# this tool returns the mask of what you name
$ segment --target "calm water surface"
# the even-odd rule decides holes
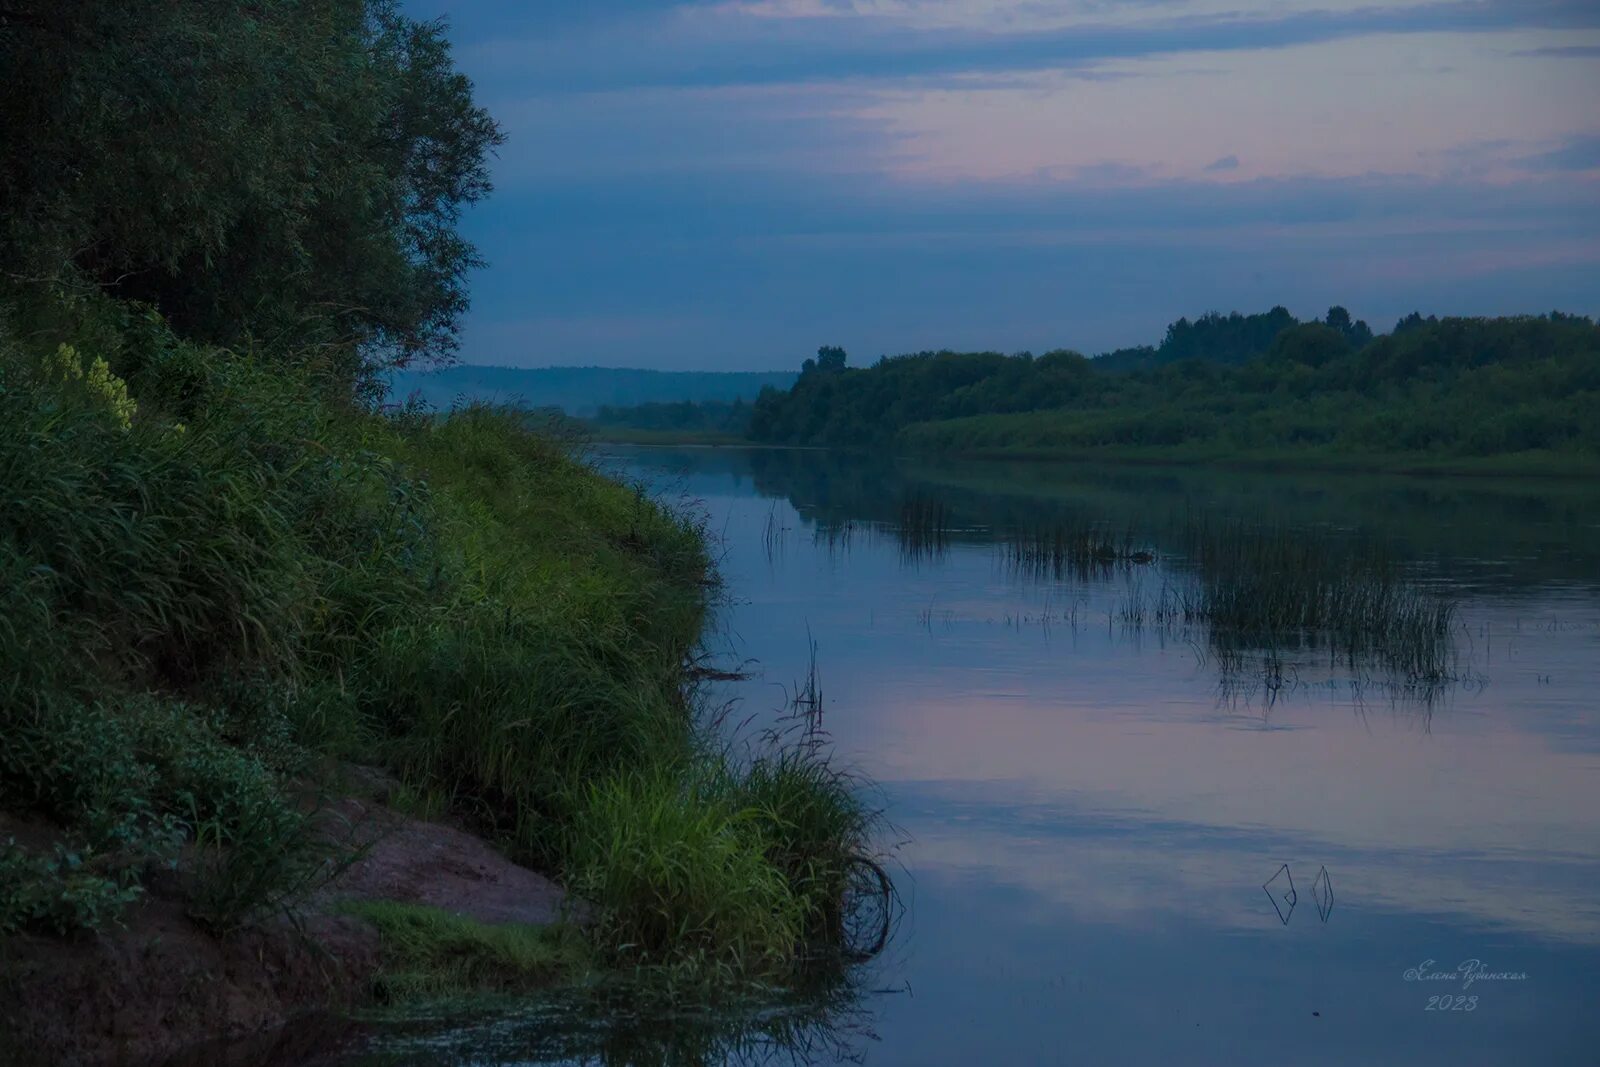
[[[739,702],[733,718],[770,716],[808,670],[813,640],[826,720],[842,757],[880,785],[882,804],[905,840],[896,854],[907,909],[890,949],[855,977],[856,998],[791,1039],[676,1020],[549,1041],[548,1017],[512,1018],[387,1048],[390,1062],[803,1062],[853,1056],[874,1064],[1065,1063],[1600,1064],[1600,492],[1576,485],[1230,474],[1084,466],[905,465],[812,452],[643,448],[605,453],[601,464],[703,509],[721,545],[729,601],[709,642],[723,667],[748,663],[749,681],[718,684],[714,698]],[[1287,651],[1276,678],[1253,667],[1225,673],[1194,630],[1128,623],[1130,599],[1184,578],[1181,532],[1197,517],[1284,525],[1332,547],[1381,542],[1420,588],[1459,598],[1451,681],[1430,688],[1312,647]],[[1018,572],[998,546],[1012,528],[1048,522],[1095,523],[1151,548],[1157,559],[1056,575]],[[930,541],[899,528],[905,500],[939,500],[941,534]],[[1417,973],[1454,973],[1471,960],[1488,975],[1417,980]]]

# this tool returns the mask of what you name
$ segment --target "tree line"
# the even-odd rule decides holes
[[[1069,449],[1102,447],[1221,450],[1311,449],[1485,455],[1537,450],[1600,451],[1600,332],[1589,318],[1559,313],[1509,318],[1437,318],[1411,314],[1382,336],[1338,306],[1322,318],[1301,322],[1280,306],[1260,315],[1212,314],[1173,323],[1158,346],[1121,350],[1092,359],[1066,349],[1043,354],[924,352],[884,358],[867,368],[849,368],[842,349],[823,349],[788,391],[764,390],[753,407],[748,436],[761,442],[847,446],[898,444],[951,449]]]

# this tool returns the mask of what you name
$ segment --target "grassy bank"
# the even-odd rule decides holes
[[[869,820],[819,748],[801,745],[737,760],[703,736],[683,665],[697,643],[714,579],[697,522],[591,470],[561,442],[529,432],[519,414],[471,407],[443,419],[375,411],[317,351],[240,352],[182,341],[156,314],[99,298],[30,309],[0,344],[0,730],[0,813],[28,828],[0,850],[0,934],[112,928],[163,868],[174,869],[190,916],[221,935],[293,906],[340,864],[316,811],[343,759],[385,765],[435,808],[451,810],[518,859],[553,873],[592,904],[594,952],[602,962],[714,966],[732,974],[782,974],[835,930],[849,858],[869,848]]]

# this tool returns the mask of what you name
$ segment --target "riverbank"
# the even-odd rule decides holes
[[[354,791],[326,809],[327,819],[356,845],[349,863],[293,910],[221,935],[192,918],[180,883],[155,879],[112,927],[69,939],[36,934],[17,934],[5,943],[0,1053],[10,1064],[158,1063],[191,1049],[266,1037],[294,1023],[394,1001],[429,981],[441,992],[512,989],[525,993],[579,977],[585,962],[571,912],[561,889],[544,876],[511,862],[481,838],[457,826],[410,817],[383,803],[395,783],[369,769],[353,767],[342,783]],[[430,939],[411,935],[397,924],[433,929]],[[8,835],[19,829],[0,818]]]
[[[1209,467],[1246,471],[1381,474],[1438,477],[1587,479],[1600,475],[1600,457],[1571,453],[1556,453],[1542,450],[1487,456],[1453,456],[1422,453],[1345,453],[1328,450],[1247,450],[1223,448],[1146,447],[1056,448],[1018,445],[963,448],[922,448],[909,450],[906,455],[1028,462],[1097,462],[1142,466]]]
[[[1226,448],[1102,446],[1097,448],[1014,445],[969,447],[913,444],[893,448],[895,456],[910,460],[928,458],[1029,463],[1101,463],[1132,466],[1208,467],[1231,470],[1273,472],[1314,472],[1495,479],[1588,479],[1600,477],[1600,456],[1539,450],[1486,456],[1460,456],[1423,453],[1357,453],[1320,449],[1247,450]],[[610,427],[589,429],[592,443],[668,447],[717,447],[816,450],[816,445],[785,445],[717,435],[663,431],[623,431]],[[839,451],[878,451],[840,446]]]
[[[45,312],[25,343],[0,343],[0,464],[9,504],[0,515],[0,675],[8,679],[0,770],[0,1031],[20,1052],[66,1063],[161,1057],[195,1039],[260,1031],[304,1011],[338,1009],[368,998],[557,981],[571,969],[663,968],[777,982],[838,933],[849,864],[871,852],[872,817],[805,731],[737,753],[706,738],[690,670],[718,584],[698,518],[588,468],[566,443],[528,431],[519,413],[469,407],[442,419],[372,410],[312,352],[234,352],[182,342],[153,317],[131,319],[109,302],[96,315]],[[548,908],[475,916],[473,901],[502,882]],[[352,788],[344,769],[358,763],[392,783],[381,806]],[[539,933],[566,893],[583,902],[578,926]],[[407,907],[445,904],[479,926]]]

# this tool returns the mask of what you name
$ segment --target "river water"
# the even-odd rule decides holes
[[[720,547],[727,597],[707,644],[718,665],[751,674],[710,688],[732,723],[774,715],[814,668],[837,755],[874,782],[897,846],[891,866],[905,904],[889,948],[793,1023],[633,1020],[625,1040],[601,1027],[549,1044],[550,1016],[509,1017],[384,1050],[385,1062],[806,1062],[856,1058],[872,1064],[1089,1063],[1600,1064],[1600,490],[1578,484],[1231,473],[1097,465],[899,463],[804,450],[610,449],[596,462],[702,514]],[[1227,533],[1269,526],[1340,557],[1377,544],[1410,589],[1457,602],[1449,627],[1449,669],[1426,679],[1308,638],[1226,659],[1203,627],[1132,610],[1194,580],[1195,528]],[[1100,529],[1137,557],[1022,566],[1013,546],[1021,528]]]

